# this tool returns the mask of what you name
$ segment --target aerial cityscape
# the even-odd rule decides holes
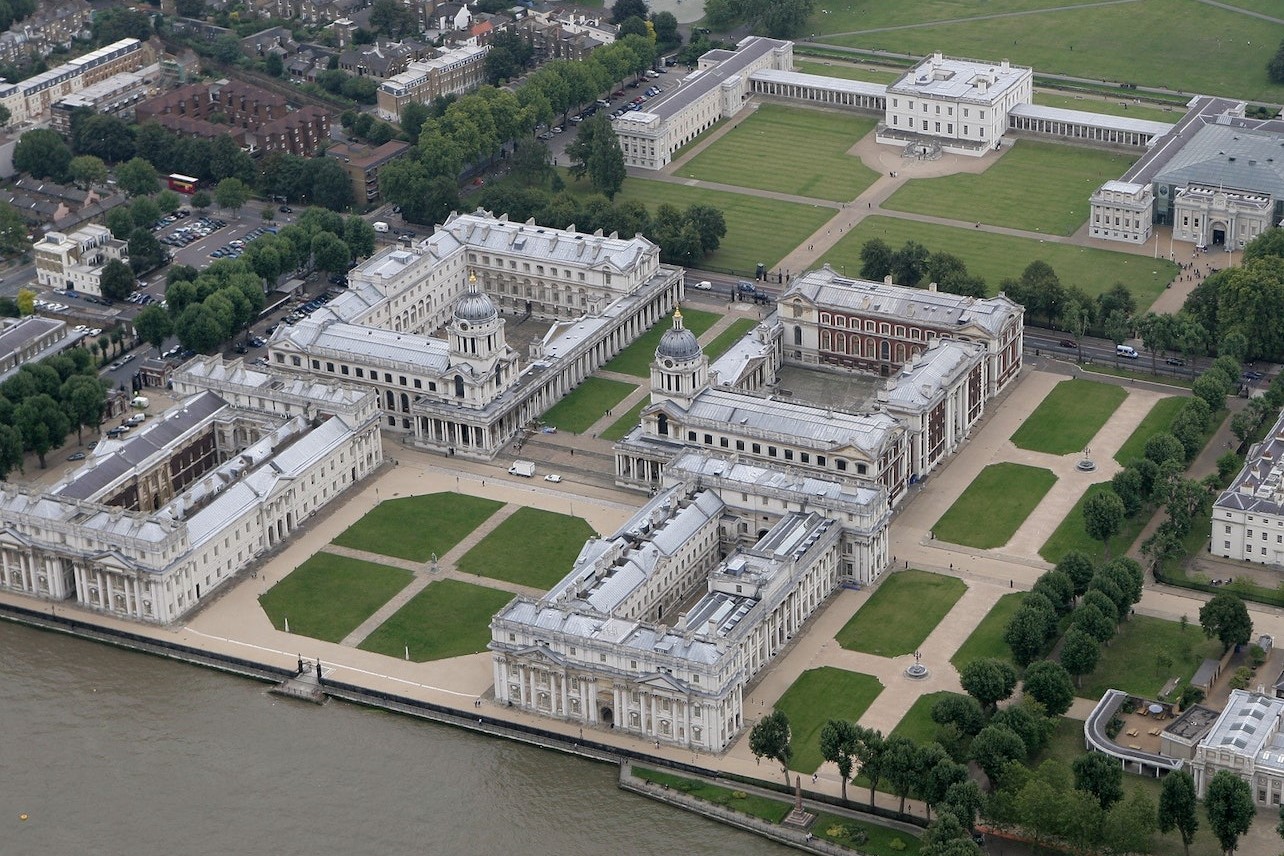
[[[14,0],[0,5],[0,666],[5,722],[36,724],[8,757],[2,837],[20,853],[234,853],[277,840],[286,852],[568,853],[735,852],[951,856],[1010,853],[1278,854],[1284,840],[1284,482],[1284,10],[1261,0],[1004,0],[891,4],[805,0],[148,0],[147,4]]]

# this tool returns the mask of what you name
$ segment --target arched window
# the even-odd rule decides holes
[[[832,348],[832,341],[831,332],[828,330],[822,330],[820,334],[820,348],[827,351]]]
[[[802,343],[802,331],[801,327],[796,325],[794,328],[794,344],[799,347]]]
[[[881,361],[890,361],[890,346],[888,341],[884,340],[881,343]]]
[[[391,410],[395,410],[395,397],[393,391],[386,391],[385,394],[386,409]]]
[[[659,434],[663,436],[668,436],[669,432],[668,419],[667,414],[659,413],[657,423],[658,421],[657,429]]]
[[[400,397],[401,399],[401,409],[403,413],[408,413],[410,409],[409,399],[407,393],[402,393]]]
[[[896,356],[896,361],[902,364],[905,360],[905,347],[903,343],[897,343],[895,350]]]

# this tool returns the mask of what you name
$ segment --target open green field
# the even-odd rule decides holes
[[[1046,91],[1036,91],[1033,96],[1033,103],[1037,105],[1109,115],[1123,116],[1134,119],[1162,122],[1174,124],[1182,117],[1184,108],[1173,108],[1169,109],[1151,104],[1140,104],[1115,98],[1108,99],[1062,94]]]
[[[818,59],[800,59],[796,52],[794,62],[795,70],[801,73],[852,80],[884,84],[889,84],[902,77],[902,73],[878,69],[842,62]]]
[[[1174,418],[1184,405],[1186,398],[1179,396],[1172,396],[1158,400],[1152,407],[1150,411],[1116,453],[1113,458],[1120,464],[1126,466],[1131,462],[1143,457],[1145,444],[1156,434],[1168,431]]]
[[[588,537],[594,534],[592,528],[580,518],[523,506],[508,517],[460,558],[457,566],[460,571],[546,590],[567,574]]]
[[[656,322],[650,329],[604,365],[604,370],[645,378],[649,378],[650,364],[654,359],[656,349],[664,333],[672,328],[672,319],[665,317]],[[717,322],[722,316],[717,313],[693,309],[687,309],[682,312],[683,326],[699,337]]]
[[[1113,688],[1148,698],[1155,698],[1170,678],[1180,678],[1178,690],[1191,678],[1203,660],[1221,656],[1221,645],[1217,640],[1206,638],[1195,619],[1183,630],[1179,622],[1135,615],[1120,624],[1117,634],[1107,646],[1103,645],[1096,671],[1082,677],[1082,686],[1075,690],[1079,697],[1097,699],[1108,689]],[[1172,666],[1162,666],[1158,660],[1161,655],[1171,658]]]
[[[409,571],[320,552],[308,559],[259,598],[260,605],[278,630],[285,630],[288,621],[289,632],[330,642],[339,642],[412,581],[413,576]]]
[[[442,556],[499,509],[504,503],[453,492],[448,492],[385,500],[333,540],[336,545],[419,562],[428,562],[432,555]]]
[[[543,422],[561,430],[579,434],[584,432],[616,405],[637,389],[637,385],[590,376],[583,380],[578,387],[547,411],[541,418]]]
[[[949,660],[959,670],[974,660],[985,658],[995,658],[1013,662],[1013,655],[1011,649],[1002,637],[1012,615],[1020,607],[1025,592],[1013,592],[1000,598]]]
[[[1015,64],[1031,66],[1037,73],[1069,75],[1279,103],[1282,87],[1270,84],[1264,69],[1284,35],[1284,26],[1192,0],[1145,0],[1107,5],[1053,0],[992,0],[981,5],[941,0],[927,0],[922,4],[859,4],[811,19],[817,42],[909,53],[924,56],[947,45],[951,56],[991,59],[1009,58]],[[1046,9],[1042,14],[996,17],[1004,12]],[[878,27],[918,25],[873,32]],[[1241,0],[1253,6],[1264,0]],[[1278,5],[1271,14],[1280,17]],[[1053,11],[1049,7],[1074,7]]]
[[[964,593],[967,586],[957,578],[910,569],[889,573],[870,597],[836,635],[836,639],[843,648],[886,657],[899,656],[915,652]]]
[[[1008,541],[1055,483],[1056,477],[1050,470],[1009,462],[990,465],[983,469],[936,524],[933,530],[935,538],[957,544],[985,549],[1003,546]]]
[[[770,269],[834,215],[834,207],[784,202],[738,193],[705,189],[668,182],[629,177],[615,200],[634,200],[644,203],[652,213],[664,202],[684,209],[694,204],[710,205],[722,211],[728,230],[718,249],[700,262],[700,268],[723,269],[746,274],[753,273],[756,263],[762,263]],[[575,182],[568,179],[567,186],[577,191],[591,192],[587,182]]]
[[[1060,235],[1071,235],[1089,216],[1089,197],[1103,182],[1118,178],[1136,161],[1134,157],[1120,153],[1023,139],[1010,146],[984,173],[909,180],[883,204],[884,208]]]
[[[1018,448],[1056,455],[1063,455],[1083,451],[1127,396],[1126,390],[1116,385],[1076,379],[1059,382],[1010,438]]]
[[[843,719],[856,722],[884,688],[881,682],[873,676],[826,666],[803,672],[777,702],[774,708],[784,712],[789,719],[792,735],[793,757],[789,768],[802,772],[815,772],[824,761],[819,748],[819,733],[825,722],[831,719]]]
[[[748,318],[741,318],[736,320],[719,334],[702,350],[711,363],[726,352],[732,345],[744,337],[747,333],[753,329],[758,322]]]
[[[1101,482],[1088,487],[1073,507],[1039,550],[1039,555],[1048,562],[1057,563],[1069,552],[1077,550],[1095,558],[1103,554],[1103,543],[1087,536],[1084,526],[1083,507],[1089,497],[1109,488],[1109,482]],[[1125,518],[1121,531],[1109,541],[1110,555],[1114,557],[1124,555],[1149,520],[1150,513],[1144,510],[1130,518]]]
[[[620,441],[634,426],[639,425],[641,412],[650,402],[649,396],[642,399],[622,416],[616,420],[601,433],[601,438],[612,442]]]
[[[489,626],[492,616],[514,597],[507,592],[450,579],[434,581],[399,609],[360,643],[361,649],[403,659],[408,646],[410,659],[417,663],[484,652],[491,637]]]
[[[990,294],[998,293],[1000,281],[1006,278],[1017,278],[1032,261],[1041,260],[1053,267],[1063,285],[1075,285],[1092,296],[1108,291],[1117,282],[1126,282],[1138,304],[1138,312],[1144,312],[1176,274],[1177,266],[1167,260],[992,233],[971,228],[958,228],[881,216],[865,218],[821,259],[847,275],[857,276],[861,268],[860,250],[866,241],[879,237],[897,250],[909,240],[920,242],[932,252],[948,252],[961,257],[971,273],[984,278]]]
[[[935,741],[939,726],[931,718],[931,711],[936,702],[950,696],[960,696],[963,694],[946,691],[938,691],[919,696],[894,729],[891,734],[906,737],[921,745],[926,745]]]
[[[848,150],[873,129],[876,123],[874,118],[842,112],[830,112],[768,103],[760,105],[754,113],[676,170],[675,174],[700,180],[836,201],[852,201],[876,180],[878,175],[857,158],[847,154]]]

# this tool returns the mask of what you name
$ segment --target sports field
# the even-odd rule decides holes
[[[809,24],[818,42],[925,56],[942,48],[952,56],[1010,60],[1045,74],[1063,74],[1113,82],[1128,82],[1177,90],[1280,102],[1282,88],[1269,82],[1264,68],[1284,36],[1284,26],[1197,0],[1138,0],[1108,4],[1086,0],[990,0],[982,4],[962,3],[957,0],[926,0],[920,3],[888,4],[857,3],[824,15],[819,8]],[[1283,18],[1279,5],[1269,0],[1241,0],[1240,6]],[[1007,15],[1041,9],[1038,14]]]
[[[879,177],[857,158],[847,154],[848,150],[873,129],[877,120],[872,117],[763,103],[747,118],[676,170],[676,174],[701,180],[836,201],[852,201]]]
[[[1006,278],[1017,278],[1032,261],[1041,260],[1052,266],[1063,285],[1080,287],[1092,297],[1107,290],[1117,282],[1127,283],[1138,305],[1138,312],[1144,312],[1176,274],[1176,265],[1167,260],[992,233],[970,228],[958,228],[881,216],[867,217],[826,253],[822,260],[850,276],[856,276],[861,268],[860,249],[866,241],[879,237],[897,250],[910,239],[921,243],[932,252],[945,251],[961,257],[971,273],[984,277],[991,295],[999,290],[999,283]]]
[[[1021,140],[1009,148],[982,174],[965,173],[909,181],[882,204],[884,208],[1060,235],[1071,235],[1089,216],[1089,197],[1103,182],[1120,177],[1135,161],[1134,156],[1060,144]]]

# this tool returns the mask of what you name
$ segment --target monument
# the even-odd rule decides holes
[[[816,819],[816,815],[805,810],[802,805],[801,786],[800,776],[795,775],[795,806],[782,821],[783,825],[803,830],[809,829]]]

